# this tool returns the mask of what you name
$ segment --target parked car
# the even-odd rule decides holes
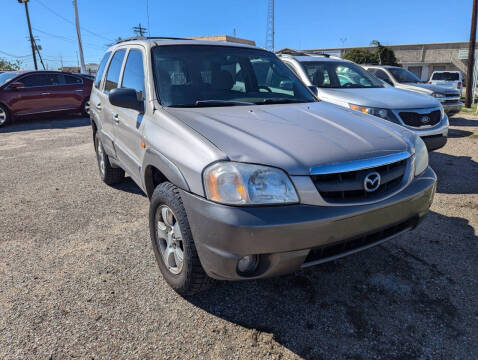
[[[92,85],[92,81],[74,74],[52,71],[12,71],[0,74],[0,127],[5,125],[10,122],[15,118],[29,115],[47,113],[80,112],[86,117],[88,114],[88,103]]]
[[[430,151],[443,147],[447,141],[449,122],[439,101],[431,97],[387,86],[353,62],[334,57],[301,53],[293,53],[280,55],[282,61],[308,86],[312,87],[319,99],[361,112],[376,116],[401,125],[412,131],[423,139]]]
[[[193,40],[144,39],[121,41],[109,48],[101,62],[91,95],[90,117],[100,176],[106,184],[122,182],[126,171],[150,199],[149,222],[152,245],[161,273],[168,284],[181,294],[189,295],[206,288],[212,278],[227,280],[255,279],[289,273],[301,268],[325,262],[369,248],[417,226],[429,209],[435,193],[436,175],[428,165],[428,153],[422,139],[402,126],[365,114],[317,100],[305,85],[271,52],[247,45]]]
[[[461,93],[463,88],[463,79],[461,71],[434,71],[431,76],[428,84],[433,85],[449,88],[456,89]]]
[[[463,104],[460,100],[460,92],[455,89],[450,89],[434,85],[427,84],[422,81],[411,72],[400,67],[393,66],[371,65],[365,65],[364,68],[377,77],[394,87],[424,94],[431,95],[441,102],[447,115],[450,117],[461,111]]]

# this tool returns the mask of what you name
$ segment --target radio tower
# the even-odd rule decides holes
[[[274,50],[274,39],[275,35],[274,22],[274,0],[268,0],[267,19],[266,40],[266,49],[267,49],[273,52]]]

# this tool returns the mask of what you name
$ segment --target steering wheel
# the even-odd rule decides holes
[[[272,91],[268,86],[262,85],[258,85],[258,89],[264,89],[268,91],[268,92],[272,92]]]

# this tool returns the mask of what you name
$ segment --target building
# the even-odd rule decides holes
[[[454,71],[458,70],[462,72],[464,77],[466,77],[468,49],[469,42],[449,42],[447,43],[412,44],[400,45],[385,45],[393,50],[400,65],[409,70],[419,77],[422,81],[428,81],[433,71],[438,71],[447,70]],[[373,50],[374,46],[367,46],[363,47],[335,48],[312,49],[300,50],[306,52],[319,52],[342,57],[348,51],[352,49],[360,49]]]
[[[256,45],[255,41],[240,38],[227,35],[214,35],[212,36],[203,36],[191,37],[191,39],[201,40],[218,41],[229,42],[238,43],[255,46]]]
[[[96,75],[99,65],[96,63],[87,63],[86,65],[85,63],[86,73],[92,75]],[[63,66],[65,67],[61,67],[57,70],[61,71],[75,73],[80,73],[80,67],[78,66],[69,67]]]

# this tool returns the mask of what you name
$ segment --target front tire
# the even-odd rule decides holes
[[[100,175],[102,181],[109,185],[116,184],[124,180],[125,173],[123,169],[119,168],[114,168],[112,167],[108,156],[105,152],[102,144],[99,138],[98,133],[95,133],[95,147],[97,158]]]
[[[164,182],[156,187],[151,198],[149,216],[150,232],[153,248],[158,265],[164,279],[175,291],[184,296],[193,295],[210,287],[213,281],[205,272],[201,266],[187,217],[178,188],[169,182]]]
[[[7,108],[3,105],[0,105],[0,128],[6,125],[11,122],[11,117],[10,113]]]

